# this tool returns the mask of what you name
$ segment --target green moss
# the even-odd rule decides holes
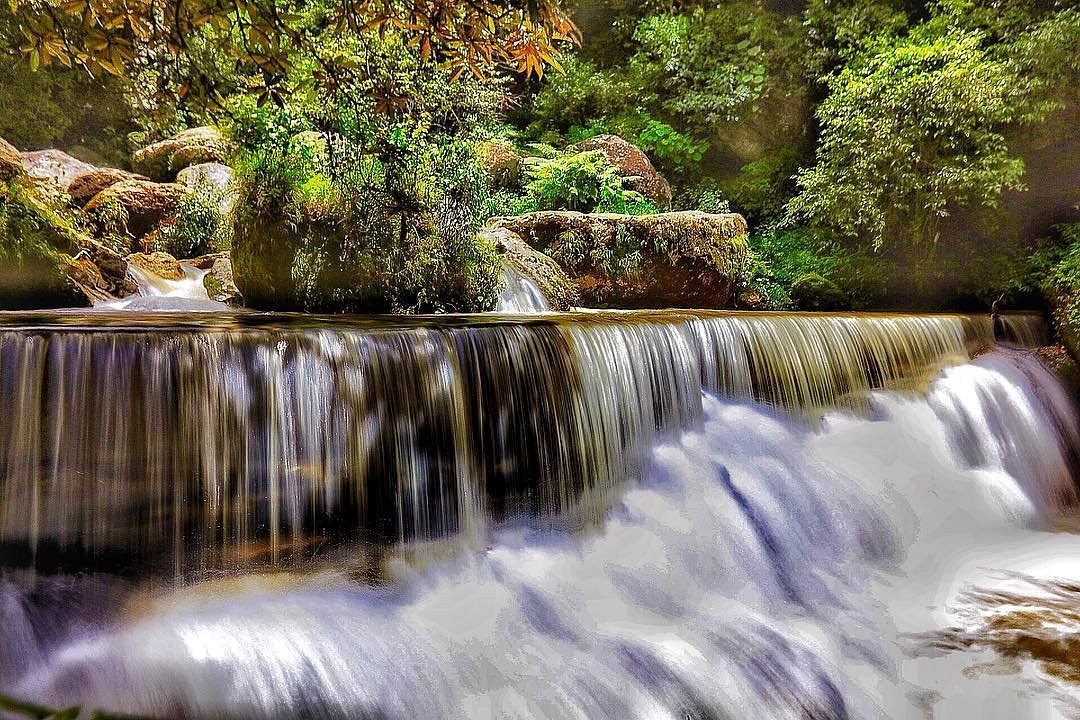
[[[69,279],[66,272],[71,253],[77,249],[77,234],[67,219],[45,199],[36,195],[31,188],[19,181],[6,185],[0,185],[0,307],[7,309],[68,306],[85,304],[85,299]]]
[[[847,309],[850,305],[850,301],[844,292],[833,282],[815,273],[811,273],[802,276],[793,283],[790,290],[791,299],[800,310],[818,310],[822,311]]]

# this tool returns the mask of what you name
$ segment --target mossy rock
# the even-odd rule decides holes
[[[523,159],[513,145],[508,142],[500,140],[489,140],[476,144],[476,153],[480,164],[489,180],[495,187],[506,188],[513,188],[519,186]]]
[[[735,288],[741,281],[748,260],[747,228],[745,220],[738,214],[719,215],[690,211],[639,216],[612,214],[587,214],[564,211],[543,211],[494,221],[496,227],[512,231],[532,247],[555,260],[578,287],[583,305],[591,307],[614,308],[723,308],[731,306]]]
[[[0,137],[0,182],[5,183],[10,182],[25,175],[25,168],[23,164],[22,158],[18,150],[4,139]]]
[[[19,309],[80,306],[87,305],[87,297],[69,275],[73,254],[79,250],[79,238],[70,223],[34,193],[28,184],[17,181],[0,186],[0,309]]]
[[[233,151],[233,144],[221,135],[216,128],[205,126],[186,130],[173,137],[143,148],[135,152],[132,157],[132,165],[135,172],[142,174],[154,180],[162,182],[173,179],[180,170],[195,164],[225,161]]]
[[[546,299],[552,310],[565,311],[581,303],[577,286],[552,258],[532,248],[515,233],[503,228],[490,228],[482,231],[495,246],[503,259],[504,265],[520,275],[531,279]]]
[[[84,211],[90,223],[100,230],[119,224],[118,230],[133,238],[140,238],[150,233],[175,215],[181,198],[187,190],[184,186],[173,183],[157,183],[145,180],[124,180],[108,187],[93,197],[87,204]]]
[[[832,311],[850,309],[850,301],[848,297],[840,287],[830,280],[816,273],[808,273],[798,278],[792,285],[789,292],[792,301],[798,309],[812,311]]]

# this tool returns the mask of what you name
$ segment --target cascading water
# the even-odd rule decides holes
[[[503,268],[502,275],[503,289],[500,293],[496,303],[495,312],[509,314],[549,313],[551,309],[547,299],[534,280],[509,268]]]
[[[188,264],[182,264],[183,277],[176,280],[164,278],[146,269],[133,264],[128,267],[127,274],[136,283],[137,292],[129,297],[97,303],[95,307],[99,310],[110,311],[121,310],[151,312],[218,312],[228,310],[228,306],[209,297],[203,282],[209,270],[200,269]]]
[[[1032,547],[1063,557],[1080,549],[1073,535],[1038,533],[1077,502],[1071,470],[1080,433],[1070,400],[1040,363],[1023,351],[999,349],[968,359],[994,340],[989,317],[684,313],[606,313],[550,317],[519,324],[492,319],[353,324],[329,321],[174,319],[166,330],[118,316],[74,323],[46,315],[12,317],[0,334],[0,483],[5,564],[58,571],[75,562],[115,572],[81,579],[11,570],[1,597],[0,686],[21,697],[52,704],[83,703],[116,711],[190,717],[695,717],[812,718],[1068,716],[1080,710],[1068,683],[1031,665],[1010,674],[970,672],[995,653],[951,636],[949,650],[926,635],[977,614],[964,605],[964,581],[993,586],[996,570],[1040,574]],[[379,560],[355,561],[361,547],[396,542]],[[1037,335],[1038,321],[1013,318],[1011,333]],[[268,575],[235,575],[231,570],[263,564]],[[185,581],[170,590],[145,575]]]

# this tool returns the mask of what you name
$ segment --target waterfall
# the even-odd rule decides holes
[[[1008,578],[1056,558],[1059,571],[1080,551],[1078,537],[1034,532],[1076,500],[1070,466],[1079,428],[1068,396],[1031,355],[1002,349],[935,371],[916,391],[876,389],[809,422],[805,416],[745,396],[723,397],[700,387],[745,372],[729,363],[747,359],[750,393],[786,400],[848,396],[852,385],[835,353],[906,348],[907,356],[866,371],[863,382],[877,385],[920,374],[916,361],[936,363],[989,331],[980,321],[957,318],[791,318],[766,335],[768,318],[708,316],[481,328],[323,330],[306,338],[321,360],[300,370],[288,334],[251,338],[244,380],[231,376],[243,356],[201,355],[194,363],[219,362],[208,374],[248,387],[248,402],[293,418],[295,438],[313,429],[283,409],[292,386],[256,402],[260,371],[309,389],[310,411],[325,410],[323,393],[339,369],[359,395],[389,383],[363,406],[386,422],[392,404],[432,419],[469,395],[455,389],[467,360],[489,382],[516,357],[512,349],[567,353],[574,361],[548,369],[535,385],[562,378],[562,394],[613,407],[638,399],[613,419],[597,408],[588,431],[651,438],[637,467],[641,475],[609,506],[599,533],[535,533],[514,523],[488,530],[482,547],[434,564],[391,563],[380,583],[357,582],[338,572],[258,576],[160,593],[126,607],[95,578],[0,587],[8,653],[0,652],[0,683],[24,698],[178,717],[341,718],[804,718],[1070,717],[1078,710],[1075,691],[1029,664],[1003,674],[977,649],[934,650],[915,635],[923,629],[971,632],[979,614],[953,586],[969,580],[993,589]],[[754,337],[795,341],[779,354],[814,348],[828,367],[813,375],[831,391],[803,392],[791,377],[764,378],[779,365],[762,362]],[[510,413],[502,394],[520,389],[511,376],[486,389],[488,444],[488,454],[528,442],[529,420]],[[179,366],[155,366],[141,355],[155,340],[137,332],[116,340],[120,353],[181,404],[195,393]],[[233,404],[230,428],[216,428],[219,437],[244,438],[241,410]],[[706,339],[734,337],[745,344],[733,360]],[[535,453],[586,455],[571,435],[561,448],[532,446]],[[424,442],[462,442],[476,427],[449,436],[428,426]],[[48,360],[23,361],[24,376],[48,376]],[[538,414],[555,397],[530,390]],[[602,381],[626,383],[606,393],[588,386]],[[552,435],[587,419],[567,415]],[[569,401],[542,422],[579,409]],[[210,411],[190,424],[192,433],[216,415]],[[38,358],[57,337],[24,354]],[[531,374],[552,360],[537,354]],[[362,356],[368,365],[332,365]],[[114,447],[116,425],[101,446]],[[325,463],[336,451],[320,445]],[[421,377],[438,388],[411,385]]]
[[[31,323],[0,329],[0,490],[0,542],[28,565],[73,553],[97,568],[135,559],[166,573],[231,567],[255,556],[270,563],[309,558],[309,550],[368,540],[403,541],[482,535],[489,523],[523,516],[542,528],[582,528],[601,521],[617,494],[640,478],[654,442],[703,423],[703,392],[735,400],[755,400],[808,415],[833,407],[865,409],[870,389],[918,389],[943,367],[968,360],[970,350],[992,343],[990,319],[959,316],[845,315],[631,312],[555,316],[530,322],[379,321],[357,328],[338,320],[315,322],[283,319],[249,327],[244,319],[213,318],[150,328],[122,315],[93,317],[89,324],[36,326]]]
[[[548,301],[534,280],[508,267],[504,267],[501,275],[504,289],[499,294],[495,309],[496,313],[515,314],[542,313],[551,311]]]
[[[209,296],[204,285],[204,279],[210,270],[200,269],[186,263],[181,263],[183,277],[176,280],[164,278],[146,269],[130,263],[126,274],[137,284],[137,294],[117,300],[95,303],[96,310],[110,311],[121,310],[151,312],[217,312],[230,309],[226,304],[212,300]]]

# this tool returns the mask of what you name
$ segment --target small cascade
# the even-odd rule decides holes
[[[811,419],[827,408],[864,409],[874,388],[914,388],[924,386],[942,367],[967,361],[970,350],[993,343],[990,319],[959,316],[847,315],[635,312],[546,316],[530,322],[403,320],[397,323],[266,319],[259,325],[193,315],[159,329],[117,313],[61,325],[48,316],[9,317],[0,337],[0,540],[10,556],[30,565],[71,553],[111,566],[135,559],[163,573],[230,567],[256,556],[271,564],[310,557],[311,548],[365,540],[395,541],[481,535],[492,520],[523,519],[533,525],[577,528],[601,520],[619,493],[640,479],[654,442],[703,423],[703,393],[786,408]]]
[[[107,311],[120,310],[152,312],[216,312],[230,309],[226,304],[212,300],[209,296],[204,285],[204,280],[209,270],[200,269],[186,263],[180,263],[184,276],[176,281],[164,278],[146,269],[133,264],[128,265],[127,275],[137,284],[137,293],[122,299],[102,302],[95,304],[95,309]]]
[[[506,314],[516,314],[543,313],[552,311],[548,301],[533,279],[519,273],[508,267],[504,267],[501,275],[504,289],[500,292],[494,312]]]

